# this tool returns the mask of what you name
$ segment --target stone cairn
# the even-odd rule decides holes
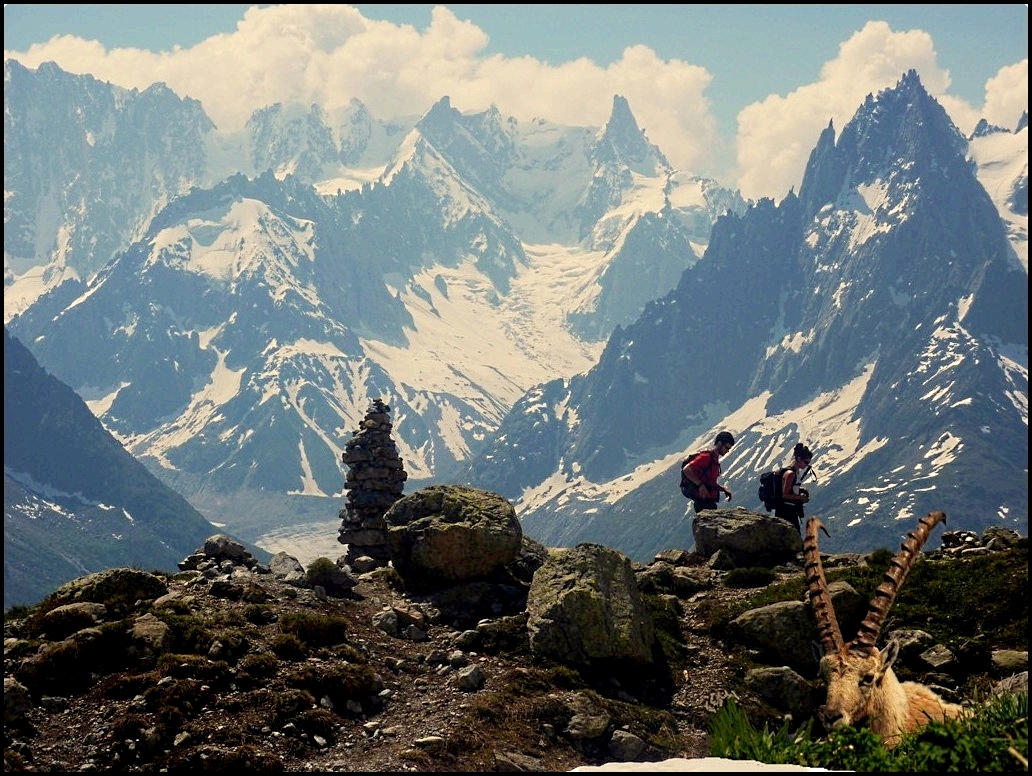
[[[407,475],[391,434],[390,409],[380,398],[371,402],[359,429],[353,433],[342,454],[342,460],[345,467],[345,507],[339,513],[342,523],[337,540],[348,547],[342,560],[356,570],[371,567],[386,566],[390,558],[384,515],[393,503],[401,497]]]

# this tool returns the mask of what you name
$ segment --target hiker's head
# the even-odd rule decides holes
[[[714,442],[714,446],[723,448],[721,455],[722,454],[726,454],[732,448],[735,443],[734,436],[729,432],[723,431],[718,433]]]
[[[809,465],[813,456],[812,451],[807,446],[802,443],[796,443],[793,453],[795,459],[802,462],[805,465]]]

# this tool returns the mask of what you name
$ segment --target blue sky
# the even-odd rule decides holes
[[[522,119],[540,116],[562,123],[598,124],[606,120],[613,93],[623,93],[647,135],[677,164],[707,174],[743,179],[757,193],[779,196],[789,181],[797,181],[817,132],[832,119],[840,129],[867,93],[889,86],[912,66],[964,132],[982,115],[1011,128],[1027,104],[1027,4],[880,5],[802,5],[456,4],[432,26],[433,5],[277,6],[219,5],[21,5],[5,5],[5,58],[14,56],[30,67],[50,58],[70,72],[87,72],[132,89],[161,79],[177,92],[199,98],[221,128],[230,129],[264,98],[255,85],[270,83],[269,101],[284,101],[286,94],[322,103],[343,102],[348,89],[379,115],[392,111],[422,112],[446,90],[460,111],[481,110],[490,103]],[[213,53],[221,45],[240,66],[218,72],[228,81],[249,79],[220,88],[187,71],[194,66],[211,78]],[[348,86],[311,83],[322,68],[349,71]],[[254,54],[268,46],[271,71],[261,73]],[[781,127],[782,136],[764,136],[759,126],[766,121]],[[167,54],[137,59],[116,48]],[[764,173],[755,166],[774,156],[782,163]],[[302,40],[321,51],[312,59],[301,51]],[[367,68],[360,72],[353,63],[373,50]],[[283,74],[292,68],[305,71],[291,85]],[[49,42],[54,35],[77,36],[82,42]],[[797,139],[786,132],[789,118],[796,124]],[[422,96],[412,77],[424,80]],[[240,104],[245,93],[255,104]]]

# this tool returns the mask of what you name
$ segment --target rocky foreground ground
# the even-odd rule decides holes
[[[730,695],[759,712],[765,711],[743,688],[743,658],[756,653],[715,635],[714,613],[730,610],[758,589],[727,584],[730,573],[681,551],[637,571],[643,589],[652,589],[664,654],[677,658],[653,668],[585,671],[536,657],[528,644],[526,612],[470,622],[451,621],[423,599],[406,592],[393,569],[382,568],[354,575],[355,583],[337,596],[255,565],[247,569],[223,560],[216,575],[189,571],[169,576],[124,569],[112,571],[149,589],[112,586],[102,596],[71,593],[59,608],[9,613],[5,620],[5,771],[163,771],[176,769],[282,771],[561,771],[616,762],[649,762],[709,756],[709,722]],[[670,573],[673,556],[696,590],[655,593],[655,584]],[[767,585],[803,579],[797,562],[774,567]],[[828,559],[829,564],[864,564],[858,557]]]
[[[747,592],[718,586],[686,604],[683,622],[688,662],[666,708],[646,706],[621,687],[636,685],[632,677],[611,677],[592,686],[562,667],[532,661],[518,617],[486,629],[460,630],[442,622],[429,624],[422,640],[390,635],[376,622],[387,606],[408,606],[386,573],[364,573],[346,598],[331,598],[265,575],[259,583],[268,597],[260,603],[218,597],[186,576],[168,579],[165,604],[214,635],[212,643],[246,638],[248,654],[275,655],[274,642],[283,635],[279,624],[300,613],[340,619],[342,644],[303,649],[301,654],[273,658],[268,666],[237,660],[234,667],[217,653],[232,651],[226,643],[209,649],[210,656],[180,655],[101,676],[37,679],[42,695],[19,706],[7,684],[32,640],[22,638],[25,621],[8,620],[5,638],[5,770],[71,771],[181,768],[316,771],[450,771],[517,770],[559,771],[617,760],[655,760],[708,755],[705,720],[725,699],[732,669],[726,649],[709,636],[699,607],[712,598],[740,598]],[[350,701],[333,703],[350,692],[339,686],[344,666],[368,666],[375,678]]]

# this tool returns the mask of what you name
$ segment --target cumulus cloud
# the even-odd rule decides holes
[[[486,56],[487,34],[446,7],[434,7],[428,28],[367,19],[352,5],[279,5],[249,8],[233,32],[216,35],[192,47],[157,53],[130,48],[106,49],[98,42],[62,35],[22,52],[4,52],[30,68],[51,60],[69,72],[89,74],[127,88],[142,89],[161,81],[178,94],[197,99],[222,132],[239,131],[255,110],[276,103],[318,104],[330,112],[357,98],[378,118],[419,116],[445,95],[460,112],[482,111],[492,106],[523,121],[540,118],[559,123],[600,127],[608,117],[614,94],[626,97],[642,129],[676,167],[740,186],[745,197],[781,197],[799,184],[808,155],[822,129],[832,120],[840,130],[868,94],[893,85],[906,70],[916,68],[929,92],[940,98],[958,126],[975,123],[980,111],[948,96],[949,73],[938,66],[931,38],[922,31],[893,32],[885,22],[871,22],[840,46],[838,57],[824,66],[819,80],[785,96],[773,95],[742,110],[738,119],[737,172],[731,172],[730,143],[720,136],[706,92],[714,77],[704,68],[678,59],[664,60],[644,44],[626,48],[620,59],[604,67],[584,58],[553,65],[528,57]],[[1027,61],[1003,70],[986,85],[986,114],[993,122],[1012,128],[1027,101]]]
[[[802,86],[785,97],[772,95],[743,109],[739,114],[736,144],[739,169],[737,184],[744,196],[755,199],[766,195],[779,200],[793,188],[798,191],[808,158],[821,132],[831,121],[838,133],[852,117],[867,96],[895,85],[906,71],[916,70],[926,90],[941,103],[963,134],[970,133],[981,116],[1008,116],[1001,126],[1013,129],[1027,104],[1027,61],[1003,69],[986,84],[986,107],[977,108],[947,93],[951,83],[949,71],[939,67],[931,35],[919,30],[895,32],[883,21],[871,21],[840,46],[837,57],[823,65],[818,82]]]
[[[938,67],[931,37],[922,31],[895,33],[884,21],[868,23],[840,47],[837,58],[824,64],[818,82],[802,86],[785,97],[773,95],[742,110],[738,117],[737,155],[741,171],[738,183],[745,197],[772,196],[778,200],[793,188],[798,192],[807,159],[821,132],[832,122],[839,132],[869,95],[894,85],[905,71],[916,68],[926,89],[932,94],[941,93],[950,85],[948,73]]]
[[[1027,67],[1028,63],[1027,58],[1016,64],[1001,68],[996,75],[987,82],[983,115],[990,123],[1014,131],[1021,116],[1028,109],[1028,76]]]

